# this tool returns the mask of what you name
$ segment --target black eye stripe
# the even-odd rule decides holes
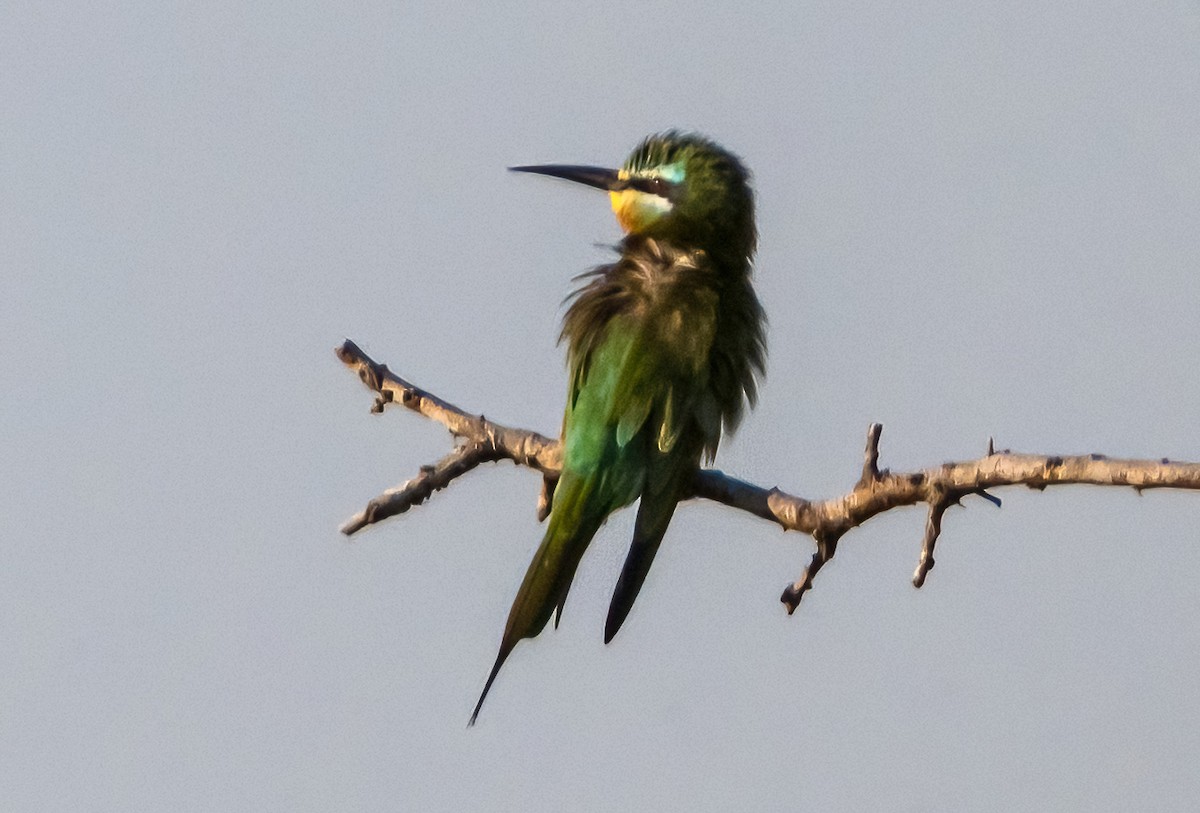
[[[632,178],[629,185],[641,192],[669,198],[670,184],[662,178],[654,177],[648,178]]]

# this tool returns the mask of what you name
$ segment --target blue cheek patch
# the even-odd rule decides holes
[[[685,170],[683,164],[680,162],[662,166],[658,171],[657,174],[664,179],[672,183],[678,183],[682,181],[685,176]]]

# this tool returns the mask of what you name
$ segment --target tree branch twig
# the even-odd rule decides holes
[[[1174,461],[1109,458],[1098,454],[1068,456],[1021,454],[995,450],[991,438],[983,458],[946,464],[908,473],[895,473],[878,467],[881,424],[869,426],[860,477],[848,494],[825,500],[810,500],[734,478],[714,469],[697,469],[693,496],[717,502],[813,537],[817,549],[801,577],[785,589],[781,599],[791,614],[819,571],[835,554],[839,540],[848,532],[887,510],[924,503],[929,507],[920,558],[912,582],[920,588],[934,565],[934,549],[941,532],[944,512],[970,494],[1001,504],[988,490],[1020,485],[1039,490],[1052,485],[1082,484],[1131,487],[1138,492],[1158,488],[1200,490],[1200,464]],[[380,412],[389,404],[399,404],[445,426],[462,444],[438,463],[422,468],[416,477],[380,495],[341,527],[347,536],[385,518],[405,512],[482,463],[506,459],[543,473],[543,487],[538,503],[539,520],[549,514],[553,491],[562,462],[560,442],[532,431],[506,426],[467,412],[402,379],[364,353],[356,344],[347,339],[336,354],[377,395],[371,411]]]

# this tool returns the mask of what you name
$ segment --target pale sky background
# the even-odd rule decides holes
[[[605,259],[618,231],[602,194],[503,170],[535,161],[617,164],[645,134],[672,127],[700,130],[740,153],[756,173],[761,241],[756,282],[771,319],[769,372],[759,407],[717,461],[729,473],[812,497],[839,495],[857,478],[867,424],[884,423],[882,464],[903,470],[981,455],[989,435],[1013,450],[1200,459],[1200,2],[879,2],[499,4],[489,9],[389,3],[8,3],[0,25],[0,803],[17,811],[638,810],[1188,810],[1200,796],[1200,495],[1073,488],[1004,492],[1001,511],[978,499],[948,514],[936,568],[922,592],[910,587],[925,514],[897,511],[850,535],[793,618],[777,598],[808,562],[812,541],[711,503],[684,506],[622,635],[603,646],[604,613],[630,535],[630,512],[614,517],[585,558],[560,627],[516,649],[473,730],[464,726],[493,659],[508,608],[541,533],[534,515],[538,476],[506,464],[479,470],[421,508],[345,542],[336,528],[369,498],[450,449],[444,430],[409,413],[368,414],[371,397],[332,354],[347,335],[417,384],[498,420],[553,433],[566,387],[557,325],[572,276]]]

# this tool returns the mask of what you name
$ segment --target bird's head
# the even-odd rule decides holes
[[[609,192],[612,207],[623,230],[629,234],[664,239],[745,260],[753,253],[755,241],[753,201],[748,172],[736,156],[702,136],[670,132],[646,138],[633,152],[619,170],[573,165],[547,165],[511,167],[513,171],[543,174],[583,183]]]

